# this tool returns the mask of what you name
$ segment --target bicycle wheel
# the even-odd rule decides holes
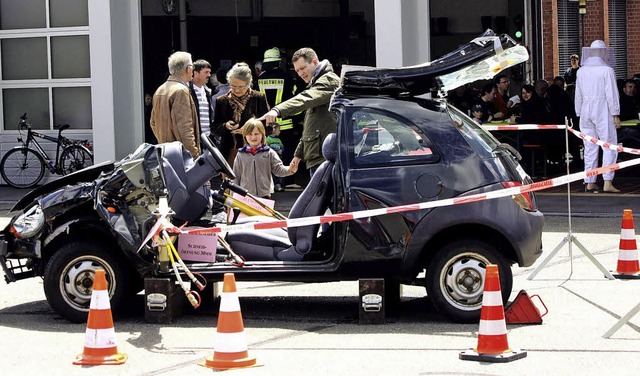
[[[60,160],[62,174],[66,175],[71,173],[85,168],[93,164],[93,157],[90,151],[84,147],[80,145],[70,145],[65,147],[61,155]]]
[[[0,172],[4,181],[11,186],[17,188],[26,188],[33,187],[41,181],[45,173],[45,163],[40,154],[33,150],[25,147],[12,149],[5,154],[0,163]]]

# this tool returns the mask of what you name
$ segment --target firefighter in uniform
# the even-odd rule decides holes
[[[294,96],[295,85],[292,76],[283,69],[280,51],[276,46],[265,51],[263,59],[262,72],[259,76],[257,81],[258,85],[258,90],[265,94],[270,108],[272,108],[280,103],[289,99]],[[284,147],[282,158],[283,162],[287,163],[292,160],[293,155],[300,138],[300,132],[294,129],[294,120],[290,118],[285,119],[279,118],[276,121],[280,128],[280,138]]]

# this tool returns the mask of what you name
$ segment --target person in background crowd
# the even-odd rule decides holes
[[[498,120],[502,119],[504,115],[496,110],[493,102],[497,91],[496,85],[492,82],[484,85],[481,93],[479,97],[474,104],[480,104],[483,108],[483,116],[481,120],[484,123],[488,121],[494,120]]]
[[[548,117],[544,103],[533,86],[529,84],[524,84],[521,89],[521,95],[522,99],[521,106],[521,116],[512,116],[511,121],[516,123],[525,124],[547,124]]]
[[[503,115],[500,119],[507,119],[510,115],[510,110],[507,104],[509,97],[508,90],[510,82],[506,75],[500,74],[493,79],[497,89],[493,103],[494,103],[497,112]]]
[[[297,168],[295,165],[285,166],[275,151],[266,145],[267,139],[265,129],[261,121],[253,118],[247,121],[242,128],[242,135],[244,139],[244,146],[238,150],[233,166],[233,170],[236,177],[234,182],[243,187],[250,193],[258,197],[266,198],[270,199],[273,192],[273,185],[272,174],[281,177],[287,176],[296,172]]]
[[[636,83],[633,79],[625,80],[622,92],[622,95],[620,95],[620,119],[621,121],[633,119],[638,119],[638,113],[640,109],[640,104],[639,100],[637,96],[637,90]]]
[[[211,76],[211,65],[205,60],[201,59],[194,61],[193,76],[188,85],[198,113],[198,117],[200,130],[200,134],[210,132],[212,118],[211,91],[206,85],[208,83]]]
[[[302,137],[295,151],[291,164],[297,168],[300,161],[304,159],[311,176],[324,160],[321,151],[322,145],[327,135],[337,131],[336,115],[328,110],[330,100],[334,92],[339,86],[339,77],[334,73],[331,65],[328,60],[319,61],[316,52],[310,48],[301,48],[293,54],[292,61],[296,72],[307,85],[306,89],[288,100],[281,103],[259,118],[266,120],[267,124],[272,124],[278,117],[287,118],[305,110]]]
[[[254,66],[252,87],[252,88],[257,90],[258,88],[258,83],[257,81],[259,76],[262,74],[263,70],[263,62],[261,61],[255,61]]]
[[[559,87],[564,90],[565,88],[565,81],[563,77],[561,76],[555,76],[553,80],[553,85],[555,85]]]
[[[211,65],[205,60],[200,59],[194,62],[193,77],[189,84],[190,93],[196,105],[198,111],[198,115],[201,136],[210,132],[213,119],[213,111],[211,101],[211,90],[206,86],[211,76]],[[214,200],[212,207],[212,216],[211,221],[215,223],[220,223],[226,221],[226,215],[223,205]],[[211,189],[219,189],[222,183],[222,178],[219,173],[210,180]],[[214,135],[209,134],[209,139],[216,143]]]
[[[471,114],[471,109],[474,97],[469,89],[468,85],[464,85],[456,88],[456,89],[449,91],[447,97],[447,101],[460,110],[466,114]]]
[[[570,67],[568,67],[564,74],[564,80],[566,85],[575,85],[577,77],[577,71],[578,71],[580,67],[579,62],[579,56],[576,54],[572,54],[570,57]]]
[[[157,89],[153,97],[153,108],[151,114],[150,124],[154,134],[159,143],[180,141],[191,154],[194,159],[201,154],[197,109],[189,91],[188,82],[192,79],[193,65],[191,54],[181,51],[173,53],[169,58],[168,65],[170,75],[165,83]]]
[[[280,136],[280,127],[278,123],[275,123],[270,127],[271,129],[266,139],[266,143],[270,148],[276,152],[281,160],[284,150],[284,146],[282,141],[279,136]],[[275,190],[277,192],[281,192],[285,190],[284,185],[284,181],[283,177],[274,176]]]
[[[242,134],[240,129],[241,125],[251,118],[267,112],[269,108],[264,94],[258,91],[251,89],[252,78],[251,68],[245,63],[236,63],[229,71],[227,75],[227,79],[230,89],[229,93],[218,97],[216,101],[213,127],[221,137],[220,150],[232,168],[239,147],[243,144]]]
[[[293,97],[294,93],[294,81],[291,75],[283,70],[281,54],[280,50],[276,47],[264,51],[263,60],[263,69],[262,73],[258,79],[258,90],[265,94],[270,108],[271,108]],[[284,152],[279,154],[283,161],[292,161],[295,149],[300,138],[299,134],[294,128],[294,122],[292,118],[277,118],[275,124],[277,124],[280,132],[280,139],[282,143]],[[270,127],[268,125],[267,129],[269,134]]]
[[[471,114],[472,120],[473,120],[478,124],[482,124],[483,111],[483,107],[479,104],[476,104],[472,106],[471,110]]]
[[[153,96],[149,93],[145,92],[144,99],[144,107],[145,125],[144,142],[152,144],[157,144],[157,140],[154,135],[150,125],[151,114],[153,106],[152,107],[153,100]]]
[[[640,103],[636,93],[637,88],[636,83],[632,78],[625,81],[622,94],[620,96],[620,121],[639,119]],[[637,149],[640,148],[640,128],[637,124],[634,126],[622,126],[617,129],[617,135],[618,143],[622,143],[623,146]]]
[[[612,145],[617,145],[617,138],[616,129],[620,127],[620,103],[614,70],[609,63],[611,54],[609,49],[602,40],[595,40],[590,47],[583,47],[583,63],[577,74],[575,98],[575,107],[576,113],[580,118],[580,128],[582,132]],[[584,165],[585,171],[597,168],[598,164],[598,145],[584,140]],[[603,191],[608,192],[620,192],[613,185],[614,171],[603,173],[604,184]],[[607,148],[603,148],[603,166],[607,166],[615,163],[617,159],[617,151]],[[596,184],[597,175],[589,175],[584,178],[586,192],[595,192],[599,189]]]

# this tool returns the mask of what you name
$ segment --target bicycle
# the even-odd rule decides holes
[[[92,146],[88,140],[75,140],[62,136],[63,131],[71,127],[68,123],[53,127],[58,130],[57,138],[40,133],[33,130],[31,124],[27,122],[27,116],[25,112],[20,118],[19,128],[20,136],[16,139],[23,144],[13,148],[6,153],[0,162],[0,173],[4,181],[11,186],[17,188],[27,188],[35,186],[43,179],[46,167],[52,174],[65,175],[82,169],[93,164]],[[55,159],[51,159],[36,140],[38,138],[57,143]],[[26,128],[27,132],[25,141],[22,133]]]

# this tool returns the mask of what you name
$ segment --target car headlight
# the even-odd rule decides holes
[[[23,239],[32,237],[40,231],[44,224],[44,215],[40,205],[35,205],[17,217],[10,227],[10,231],[16,238]]]

